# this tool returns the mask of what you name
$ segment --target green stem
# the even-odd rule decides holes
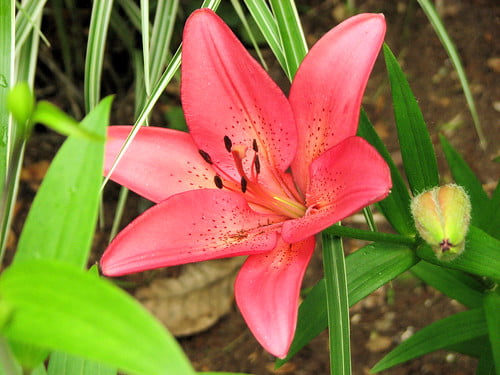
[[[325,279],[327,310],[329,332],[330,354],[330,371],[331,375],[351,375],[350,334],[349,308],[346,269],[342,242],[341,238],[332,236],[323,232],[322,238],[323,260]]]
[[[405,236],[403,235],[369,231],[365,230],[342,226],[334,225],[324,230],[324,233],[341,237],[345,237],[358,239],[362,240],[383,242],[404,245],[411,247],[415,245],[416,241],[415,237]]]

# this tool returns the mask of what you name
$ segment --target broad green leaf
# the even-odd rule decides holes
[[[333,375],[351,375],[350,329],[348,292],[346,271],[343,247],[341,238],[322,233],[322,248],[324,272],[326,303],[329,331],[330,373]]]
[[[405,172],[412,192],[415,195],[438,185],[439,179],[437,163],[429,133],[420,109],[406,78],[394,56],[388,46],[384,44],[383,50],[387,69],[389,76],[391,88],[395,119],[397,127],[399,141]]]
[[[103,135],[99,135],[92,132],[83,127],[73,118],[62,111],[54,105],[46,101],[41,101],[37,103],[32,116],[32,121],[35,123],[40,123],[64,135],[99,141],[104,141],[105,139]]]
[[[393,227],[400,233],[406,235],[414,235],[416,232],[410,210],[410,197],[406,186],[400,173],[387,149],[375,131],[364,110],[362,110],[360,117],[358,131],[358,135],[364,138],[373,146],[374,146],[387,163],[391,172],[392,186],[390,195],[382,201],[377,203],[377,206],[381,211]]]
[[[495,365],[493,357],[491,350],[485,350],[487,351],[483,352],[479,359],[478,365],[476,369],[476,375],[498,375],[498,373],[495,369]]]
[[[413,250],[405,246],[382,243],[373,243],[360,249],[346,257],[347,280],[349,305],[352,306],[380,287],[407,270],[417,263],[418,259],[415,255]],[[328,326],[325,295],[325,282],[323,278],[312,288],[299,308],[299,315],[297,328],[293,343],[286,358],[277,361],[277,365],[281,365],[289,360],[302,348],[326,328]]]
[[[0,305],[12,308],[12,318],[1,328],[1,332],[8,338],[68,353],[114,366],[127,373],[145,375],[169,374],[190,375],[195,373],[178,345],[161,324],[157,321],[136,301],[126,293],[107,281],[86,272],[72,265],[44,259],[18,262],[6,270],[0,277]]]
[[[490,204],[490,200],[482,187],[482,184],[461,156],[451,145],[444,136],[440,135],[441,146],[451,171],[453,177],[456,183],[462,186],[470,196],[472,208],[471,219],[471,223],[485,230],[488,225],[488,221],[491,211],[497,211],[499,210]]]
[[[12,351],[17,360],[25,370],[30,370],[36,368],[46,360],[50,353],[48,349],[39,347],[39,346],[32,344],[27,344],[14,340],[9,340],[9,344]]]
[[[420,330],[399,345],[388,354],[371,369],[371,372],[378,372],[431,352],[448,347],[448,346],[475,338],[487,334],[487,328],[483,309],[475,309],[458,313],[433,323]]]
[[[490,277],[494,279],[500,279],[500,259],[499,255],[500,241],[488,235],[477,227],[471,226],[468,234],[466,238],[466,243],[464,252],[456,258],[450,261],[439,261],[430,247],[426,243],[417,249],[417,255],[428,262],[445,267],[463,271],[481,276]]]
[[[47,372],[47,375],[71,375],[75,374],[82,375],[116,375],[118,371],[105,365],[62,352],[57,351],[51,354]]]
[[[485,150],[487,142],[482,130],[479,118],[471,90],[463,67],[458,53],[454,44],[449,36],[447,31],[441,20],[437,11],[429,0],[418,0],[421,7],[428,18],[445,49],[456,70],[469,107],[480,142],[481,147]]]
[[[102,176],[104,144],[96,141],[78,138],[70,137],[61,148],[54,159],[34,200],[22,231],[14,261],[18,261],[35,258],[56,259],[83,267],[86,263],[91,244],[96,222]],[[108,121],[112,98],[108,97],[101,102],[82,122],[80,126],[87,130],[104,137]]]
[[[474,278],[462,272],[437,266],[433,264],[421,261],[412,268],[411,272],[426,283],[450,297],[470,308],[474,308],[481,307],[483,303],[483,292],[484,286]]]
[[[486,317],[486,321],[488,326],[488,333],[493,355],[494,362],[497,369],[500,369],[500,296],[498,293],[492,292],[485,297],[484,304],[484,308]]]
[[[226,372],[199,372],[196,374],[203,375],[250,375],[250,374]]]
[[[308,49],[304,34],[300,22],[294,0],[271,0],[270,2],[272,10],[276,19],[277,27],[284,53],[290,80],[292,80],[303,59],[307,53]]]

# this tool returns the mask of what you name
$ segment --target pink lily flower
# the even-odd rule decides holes
[[[183,41],[181,98],[190,133],[155,127],[141,128],[112,175],[112,179],[157,203],[125,228],[108,247],[100,261],[103,274],[114,276],[155,268],[226,257],[248,255],[235,282],[236,302],[251,331],[264,348],[277,357],[285,358],[295,332],[299,294],[304,273],[315,248],[315,234],[366,206],[387,197],[391,186],[390,172],[386,164],[374,148],[356,134],[362,95],[385,34],[384,16],[376,14],[363,14],[350,18],[327,33],[311,50],[296,73],[288,99],[216,14],[206,8],[194,12],[186,22]],[[123,126],[110,127],[106,151],[105,174],[109,170],[132,127]]]

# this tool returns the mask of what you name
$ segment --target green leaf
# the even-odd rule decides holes
[[[500,207],[500,181],[497,181],[497,185],[491,199],[490,205],[488,209],[490,214],[487,223],[488,223],[484,229],[488,233],[494,237],[500,240],[500,210],[495,208]]]
[[[488,235],[477,227],[471,226],[468,234],[466,238],[465,250],[460,256],[450,261],[439,261],[432,250],[429,245],[424,244],[417,249],[417,255],[423,259],[429,262],[440,266],[459,270],[485,277],[490,277],[494,279],[500,279],[500,259],[499,255],[500,241]]]
[[[40,123],[64,135],[77,137],[85,139],[101,141],[105,140],[104,136],[96,134],[80,126],[80,124],[73,118],[62,111],[54,105],[46,101],[39,101],[36,106],[33,113],[32,120],[35,123]]]
[[[18,261],[35,258],[56,259],[74,264],[83,267],[86,263],[89,252],[96,223],[101,184],[104,147],[103,143],[85,139],[70,137],[61,148],[54,159],[34,200],[22,231],[14,261]],[[101,102],[82,122],[80,126],[88,131],[104,136],[108,122],[112,98],[108,97]]]
[[[245,3],[251,15],[268,44],[283,70],[291,81],[293,76],[289,70],[286,59],[284,54],[276,20],[274,17],[265,0],[244,0]]]
[[[85,107],[87,112],[90,112],[97,104],[100,98],[101,80],[102,67],[107,33],[113,0],[102,0],[93,2],[86,54],[85,64],[84,91]]]
[[[350,331],[349,310],[347,280],[345,262],[342,242],[341,238],[322,233],[322,248],[324,272],[326,303],[329,331],[330,373],[333,375],[351,375]]]
[[[452,62],[454,66],[463,89],[467,103],[469,107],[480,142],[481,147],[485,150],[487,142],[482,130],[479,118],[471,90],[463,67],[458,53],[441,20],[437,11],[429,0],[417,0],[432,25]]]
[[[456,300],[470,308],[474,308],[481,307],[483,303],[483,294],[484,286],[474,278],[462,272],[445,268],[421,261],[412,268],[411,272],[420,279],[451,298]]]
[[[296,72],[308,50],[307,45],[295,4],[294,0],[271,0],[270,3],[277,23],[277,27],[284,53],[290,80],[292,80]]]
[[[373,243],[358,250],[346,258],[349,306],[352,306],[374,291],[410,268],[418,261],[413,250],[405,246],[380,243]],[[299,315],[297,328],[293,343],[286,358],[277,361],[277,365],[281,365],[289,360],[303,347],[328,326],[325,293],[325,282],[323,278],[311,290],[299,308]]]
[[[0,306],[12,307],[13,317],[1,330],[6,337],[27,343],[65,352],[114,366],[125,372],[143,375],[171,374],[182,375],[195,374],[188,361],[175,341],[160,323],[153,318],[141,305],[126,293],[110,283],[69,264],[46,260],[30,260],[17,263],[7,269],[0,277]]]
[[[84,375],[116,375],[117,371],[116,370],[105,365],[62,352],[57,351],[51,354],[49,365],[48,366],[47,375],[71,375],[75,374]]]
[[[445,348],[448,346],[478,337],[487,333],[487,328],[483,309],[475,309],[458,313],[433,323],[419,331],[403,342],[388,354],[371,369],[372,372],[379,372],[412,359],[437,350]]]
[[[393,227],[400,233],[406,235],[414,235],[416,232],[410,210],[410,197],[406,186],[400,173],[387,149],[375,131],[364,110],[361,111],[358,131],[358,135],[364,138],[373,146],[374,146],[387,163],[391,172],[392,186],[390,195],[382,201],[377,203],[378,207]]]
[[[489,340],[491,344],[494,362],[497,369],[500,369],[500,302],[500,295],[494,292],[487,294],[484,300],[484,307],[488,329]]]
[[[37,367],[44,362],[51,352],[47,348],[40,348],[39,346],[31,344],[27,344],[13,340],[9,340],[9,344],[12,351],[14,355],[17,359],[24,369],[33,369]]]
[[[493,211],[497,212],[499,210],[490,204],[490,200],[482,187],[482,184],[461,156],[451,145],[444,136],[440,135],[441,146],[449,166],[455,182],[465,188],[470,197],[472,206],[471,221],[472,225],[477,226],[484,230],[488,227],[490,214]]]
[[[389,75],[394,111],[398,134],[399,141],[405,172],[412,192],[415,195],[438,185],[439,179],[437,163],[429,133],[426,126],[422,113],[407,81],[396,59],[387,45],[383,47],[387,70]]]
[[[476,369],[476,375],[498,375],[498,374],[495,370],[495,366],[493,356],[491,352],[491,350],[485,350],[482,354],[479,359],[478,365]]]

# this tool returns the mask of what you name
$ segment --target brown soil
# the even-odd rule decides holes
[[[399,58],[422,109],[437,149],[443,182],[451,178],[439,148],[438,134],[443,133],[460,152],[480,178],[487,190],[491,192],[500,176],[500,165],[491,160],[500,153],[499,143],[500,125],[498,119],[500,108],[500,46],[497,40],[500,27],[500,7],[495,0],[437,0],[446,26],[460,53],[474,96],[488,145],[485,150],[481,149],[457,76],[435,33],[415,1],[395,1],[367,0],[357,2],[360,11],[385,13],[388,25],[387,43]],[[368,374],[368,370],[403,338],[432,322],[463,309],[460,305],[406,274],[376,292],[352,308],[352,351],[353,371],[355,375]],[[264,351],[249,332],[237,309],[233,306],[233,310],[207,331],[179,340],[197,370],[246,372],[260,375],[271,374],[328,374],[328,332],[323,332],[286,365],[279,370],[274,370],[274,358]],[[41,174],[62,139],[49,132],[42,131],[35,134],[27,148],[25,173],[20,190],[19,210],[14,223],[14,236],[10,248],[11,254]],[[389,87],[383,61],[379,61],[371,78],[363,106],[398,163],[401,164],[393,122]],[[455,353],[436,352],[387,371],[382,374],[473,374],[477,361]],[[302,19],[310,45],[338,22],[343,13],[343,1],[298,1]],[[49,100],[71,107],[67,98],[57,93],[41,71],[39,94],[46,94]],[[305,286],[310,286],[322,276],[321,262],[318,253],[306,274]],[[138,198],[133,195],[127,206],[125,221],[132,219],[140,212]],[[118,188],[113,186],[106,194],[107,205],[115,205]],[[130,99],[125,92],[118,92],[116,105],[123,109]],[[98,233],[95,260],[104,249],[105,234]],[[113,115],[121,121],[131,123],[133,114],[129,111]],[[359,245],[353,241],[346,241],[346,250],[353,251]],[[278,71],[274,79],[284,80]]]

